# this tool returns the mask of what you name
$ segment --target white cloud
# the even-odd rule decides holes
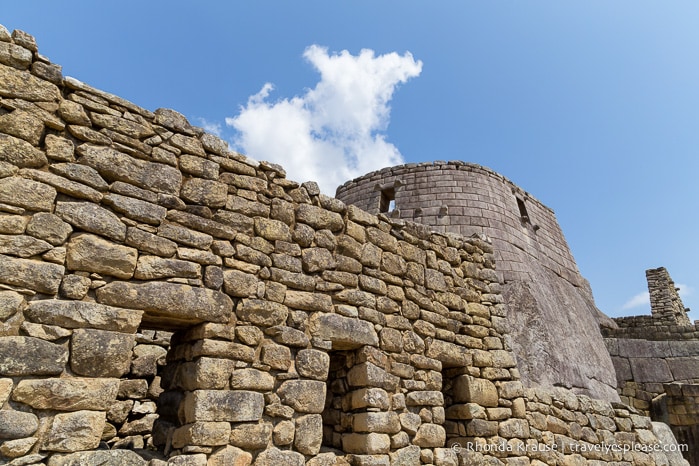
[[[222,131],[222,127],[220,123],[211,122],[202,117],[198,118],[201,127],[207,132],[213,134],[217,136],[221,137]]]
[[[675,286],[679,289],[678,293],[679,293],[681,299],[684,299],[693,294],[693,288],[687,285],[683,284],[676,283]]]
[[[226,118],[226,124],[238,130],[234,142],[240,151],[253,158],[281,164],[286,170],[289,178],[298,181],[317,181],[324,193],[334,195],[336,187],[345,181],[373,170],[402,163],[403,159],[397,148],[385,140],[384,133],[390,121],[390,102],[397,85],[419,75],[423,62],[414,60],[408,51],[402,56],[394,52],[376,56],[373,50],[363,49],[356,57],[345,51],[329,54],[326,48],[314,45],[305,49],[304,56],[320,73],[320,80],[313,89],[309,89],[302,95],[270,102],[268,98],[274,87],[269,82],[256,94],[252,96],[236,117]]]
[[[646,305],[646,306],[650,306],[650,301],[649,292],[645,291],[635,295],[622,305],[621,309],[626,310],[635,308]]]

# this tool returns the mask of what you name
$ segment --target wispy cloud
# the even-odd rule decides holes
[[[200,126],[207,132],[213,134],[220,137],[222,133],[222,128],[221,123],[211,122],[204,118],[198,118]]]
[[[636,308],[642,306],[650,306],[650,299],[649,292],[645,291],[635,295],[623,304],[621,308],[622,310],[626,310]]]
[[[621,310],[627,310],[632,309],[643,306],[650,307],[650,296],[648,291],[647,291],[636,294],[628,300],[621,306]],[[687,285],[683,284],[676,283],[675,286],[680,289],[678,292],[682,300],[689,296],[694,292],[693,288]]]
[[[402,163],[403,159],[398,149],[387,141],[384,133],[390,121],[390,102],[396,87],[421,73],[423,62],[415,60],[408,51],[403,55],[392,53],[376,56],[373,50],[365,49],[355,56],[346,51],[330,54],[326,48],[314,45],[305,49],[304,56],[320,74],[320,80],[313,89],[309,89],[302,95],[270,102],[269,97],[274,88],[269,82],[259,92],[251,97],[237,116],[226,118],[226,124],[238,131],[234,141],[239,150],[258,160],[266,160],[283,165],[290,179],[298,181],[316,180],[325,194],[334,195],[336,186],[347,180],[373,170]]]

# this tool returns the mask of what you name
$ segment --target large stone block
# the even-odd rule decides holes
[[[258,326],[269,327],[285,324],[289,312],[287,307],[281,304],[269,301],[254,299],[245,299],[237,311],[237,316],[239,320],[246,321]]]
[[[46,241],[55,246],[59,246],[63,244],[73,230],[69,223],[62,221],[57,215],[45,212],[40,212],[33,215],[27,226],[26,230],[27,234]]]
[[[0,178],[0,203],[3,203],[33,211],[51,211],[57,194],[56,189],[46,184],[20,177],[12,177]]]
[[[674,358],[666,359],[674,380],[679,380],[699,379],[699,358],[695,357],[682,357],[678,358]]]
[[[207,466],[249,466],[252,461],[252,455],[249,453],[239,448],[229,445],[214,452],[208,459]]]
[[[137,265],[134,274],[134,278],[141,280],[149,280],[175,277],[184,278],[201,278],[201,265],[196,263],[182,260],[162,258],[157,256],[146,256],[142,255],[138,259]]]
[[[249,451],[263,449],[269,445],[272,438],[272,432],[273,428],[271,423],[266,422],[258,424],[241,424],[234,426],[231,430],[229,438],[230,444],[244,449]]]
[[[195,422],[183,426],[176,429],[173,435],[172,444],[174,448],[181,448],[189,445],[206,446],[210,446],[227,445],[231,430],[231,426],[229,422]]]
[[[325,404],[326,388],[326,384],[320,381],[302,380],[286,380],[279,388],[277,392],[282,402],[300,413],[304,413],[319,414],[323,412]]]
[[[44,410],[48,409],[62,411],[93,410],[96,411],[109,409],[116,399],[119,388],[119,379],[102,379],[71,377],[69,378],[35,379],[20,380],[12,394],[12,400],[29,405],[33,408]]]
[[[22,295],[13,291],[0,291],[0,320],[5,320],[17,313],[21,308],[25,302],[25,301]]]
[[[83,451],[67,454],[54,454],[48,460],[47,466],[146,466],[147,461],[135,452],[130,450],[120,450],[105,450]]]
[[[498,394],[497,387],[489,380],[477,378],[467,375],[461,375],[454,380],[453,387],[453,398],[455,403],[475,403],[485,407],[498,407]]]
[[[179,194],[183,176],[179,170],[164,164],[144,161],[121,153],[108,147],[84,144],[77,147],[77,151],[81,156],[80,163],[90,166],[99,172],[101,176],[110,181],[121,181],[132,184],[145,189],[160,193],[175,195]]]
[[[141,284],[121,282],[112,282],[102,287],[97,290],[97,301],[103,304],[137,309],[145,311],[143,319],[148,320],[152,319],[161,322],[165,321],[171,325],[190,325],[194,323],[209,322],[218,322],[225,323],[229,321],[233,306],[231,299],[222,292],[203,288],[196,288],[186,285],[163,282],[150,282]]]
[[[673,381],[673,377],[667,362],[663,359],[651,358],[630,358],[629,361],[634,381],[642,383],[646,382],[659,383],[664,383]]]
[[[68,351],[65,346],[56,344],[37,338],[21,336],[0,337],[0,375],[15,376],[57,375],[63,372],[68,358]]]
[[[85,271],[108,275],[123,279],[127,279],[132,277],[136,268],[138,253],[136,249],[111,242],[98,236],[86,233],[80,233],[73,236],[68,243],[66,257],[68,269]]]
[[[95,449],[99,444],[106,421],[106,413],[94,411],[77,411],[75,412],[57,414],[54,418],[43,449],[48,451],[67,452]]]
[[[329,370],[330,358],[328,354],[319,350],[309,349],[305,349],[299,351],[296,357],[296,369],[301,377],[324,381],[327,380]]]
[[[135,333],[141,321],[142,311],[125,309],[108,306],[92,302],[51,300],[31,301],[25,312],[25,317],[32,322],[72,329],[83,328],[89,328],[127,333]]]
[[[365,434],[353,433],[342,435],[342,450],[348,453],[367,455],[375,455],[388,453],[390,450],[390,438],[388,434],[374,433]]]
[[[342,217],[340,214],[315,206],[308,204],[301,204],[296,209],[296,219],[297,221],[311,226],[317,230],[328,229],[334,232],[342,230],[344,226],[344,222]]]
[[[401,425],[398,414],[395,412],[390,411],[388,412],[362,412],[354,414],[352,418],[352,427],[354,432],[372,432],[392,434],[398,433],[401,429]]]
[[[120,377],[129,372],[131,361],[132,350],[135,340],[135,335],[103,330],[87,329],[76,329],[71,338],[71,354],[70,359],[71,369],[78,375],[93,377]]]
[[[50,82],[35,77],[31,73],[0,64],[0,96],[12,98],[17,98],[32,101],[46,101],[50,102],[59,100],[60,94],[58,87]]]
[[[0,410],[0,439],[17,439],[29,437],[37,431],[39,425],[37,416],[31,413],[27,413],[18,411],[4,410]]]
[[[445,428],[440,425],[427,423],[420,425],[413,440],[414,444],[422,448],[432,448],[445,446],[446,438]]]
[[[126,235],[126,225],[112,212],[96,204],[85,202],[58,202],[55,210],[55,214],[65,221],[80,229],[103,236],[118,242],[123,242]]]
[[[304,466],[306,463],[304,456],[300,453],[292,451],[286,451],[280,450],[276,447],[272,447],[259,454],[255,461],[254,466]]]
[[[399,377],[390,374],[383,369],[369,362],[365,362],[352,367],[347,375],[347,380],[350,386],[357,387],[373,387],[382,388],[389,391],[395,390],[398,386],[400,380]]]
[[[43,152],[35,148],[30,143],[6,134],[0,134],[0,161],[5,161],[21,168],[39,168],[47,164],[47,159]],[[40,129],[43,131],[43,124]]]
[[[219,208],[226,205],[228,191],[228,187],[226,184],[211,180],[198,178],[190,178],[183,182],[180,195],[186,201],[196,204],[204,205],[213,208]]]
[[[464,367],[472,364],[473,357],[469,349],[459,345],[441,340],[434,339],[430,344],[427,350],[427,356],[431,358],[436,359],[442,362],[443,367]]]
[[[373,325],[367,321],[346,317],[335,314],[316,313],[311,318],[308,327],[312,335],[321,339],[331,341],[333,345],[333,349],[355,349],[366,345],[375,346],[379,345],[379,339]]]
[[[321,414],[310,414],[296,418],[296,432],[294,444],[296,450],[305,455],[315,455],[319,453],[323,438],[323,420]]]
[[[58,288],[61,284],[65,268],[61,265],[52,264],[47,262],[40,262],[27,259],[18,259],[6,256],[0,255],[0,283],[28,288],[37,292],[52,295],[58,294]]]
[[[262,394],[256,392],[241,390],[198,390],[187,393],[185,399],[185,418],[188,423],[199,421],[220,421],[235,422],[258,421],[262,416],[264,405],[264,398]]]

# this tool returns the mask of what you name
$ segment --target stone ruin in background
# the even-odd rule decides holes
[[[606,350],[598,326],[618,327],[595,308],[587,282],[581,277],[552,212],[503,177],[482,167],[458,162],[410,165],[379,172],[339,187],[337,200],[320,193],[316,184],[289,181],[281,167],[243,157],[172,110],[147,111],[123,99],[62,76],[61,69],[39,54],[33,36],[0,27],[0,464],[91,465],[404,465],[685,464],[665,423],[655,423],[637,407],[619,403],[616,363]],[[429,172],[438,178],[420,181]]]

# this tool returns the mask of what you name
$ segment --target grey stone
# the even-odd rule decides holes
[[[241,306],[236,310],[237,315],[240,320],[264,327],[270,327],[284,324],[287,320],[288,310],[285,305],[269,301],[254,299],[244,299]]]
[[[142,311],[125,309],[107,306],[92,302],[49,300],[39,300],[30,302],[25,314],[27,318],[33,322],[73,329],[82,328],[89,328],[127,333],[135,333],[140,324]]]
[[[0,337],[0,375],[15,376],[56,375],[64,371],[68,356],[68,351],[66,347],[35,338],[22,336]],[[29,359],[27,355],[33,355]]]
[[[185,402],[185,417],[187,422],[206,421],[220,421],[235,422],[258,421],[262,416],[264,405],[264,399],[262,393],[240,390],[196,390],[192,392],[187,392]]]
[[[58,291],[65,269],[64,267],[59,265],[25,259],[18,259],[0,255],[0,283],[29,288],[35,291],[51,295],[55,295]]]
[[[97,190],[102,191],[108,190],[109,186],[96,170],[88,166],[74,163],[56,163],[49,166],[50,170],[58,175],[62,176],[71,180],[85,184]]]
[[[88,277],[73,274],[64,276],[60,288],[60,292],[61,296],[71,299],[81,300],[86,296],[90,288],[91,281]]]
[[[23,234],[28,223],[29,218],[19,215],[0,215],[0,234]]]
[[[344,222],[342,216],[337,213],[328,211],[322,208],[307,204],[301,204],[296,209],[296,221],[309,225],[317,230],[327,229],[334,232],[342,230],[344,227]]]
[[[172,257],[177,251],[177,244],[174,242],[165,238],[158,236],[135,227],[128,227],[125,241],[127,245],[138,248],[141,252],[153,254],[163,257]]]
[[[47,466],[146,466],[148,462],[135,452],[130,450],[105,450],[83,451],[67,454],[54,454],[48,460]]]
[[[7,254],[22,257],[29,257],[40,254],[52,249],[52,245],[46,242],[31,236],[21,235],[0,235],[0,254]]]
[[[143,255],[139,257],[134,275],[134,278],[142,280],[160,279],[172,277],[191,278],[201,278],[201,265],[190,262],[174,259],[168,259],[155,256],[145,256]]]
[[[65,378],[39,379],[28,379],[20,380],[12,394],[12,400],[26,404],[33,408],[43,410],[76,411],[80,410],[105,411],[110,408],[112,404],[116,399],[119,387],[119,379],[104,379],[69,377]]]
[[[68,269],[92,272],[113,276],[122,279],[127,279],[133,276],[136,266],[138,253],[136,249],[111,242],[98,236],[86,233],[79,233],[71,237],[68,243],[66,261]]]
[[[44,183],[53,187],[59,192],[78,199],[85,199],[92,202],[99,202],[102,198],[102,194],[98,191],[84,184],[69,180],[62,177],[46,171],[25,168],[20,170],[19,175]]]
[[[5,320],[17,313],[21,308],[25,302],[22,295],[13,291],[0,291],[0,320]]]
[[[667,362],[663,359],[645,358],[630,358],[629,360],[634,382],[642,382],[663,383],[672,381],[673,377]]]
[[[296,433],[294,443],[296,450],[305,455],[315,455],[319,453],[323,437],[323,420],[321,414],[310,414],[298,417],[296,420]]]
[[[228,191],[228,187],[226,184],[211,180],[198,178],[185,179],[182,186],[180,195],[186,201],[196,204],[205,205],[214,208],[219,208],[226,205]]]
[[[93,377],[120,377],[129,372],[131,360],[131,353],[135,340],[135,335],[103,330],[87,329],[76,329],[73,333],[71,340],[71,354],[70,359],[71,369],[78,375]]]
[[[4,203],[34,211],[49,211],[53,210],[53,204],[57,194],[56,189],[45,184],[19,177],[12,176],[0,179],[0,203]]]
[[[272,424],[267,422],[259,424],[240,424],[233,427],[230,433],[230,444],[249,451],[263,449],[268,446],[272,438]]]
[[[182,175],[177,169],[163,164],[143,161],[118,152],[108,147],[103,147],[87,144],[83,144],[77,148],[78,153],[82,156],[79,160],[80,163],[90,166],[99,172],[101,176],[110,181],[121,181],[133,184],[139,187],[159,193],[178,195],[182,181]]]
[[[18,411],[0,410],[0,439],[17,439],[29,437],[37,431],[39,425],[37,416],[31,413],[27,413]]]
[[[77,411],[75,412],[57,414],[54,418],[51,428],[48,434],[46,443],[43,447],[46,451],[71,452],[82,450],[96,449],[99,444],[106,420],[106,414],[103,412],[89,411]]]
[[[306,464],[304,456],[300,453],[292,451],[280,450],[274,447],[267,449],[258,455],[252,466],[303,466]]]
[[[124,215],[137,221],[155,225],[159,225],[162,220],[167,215],[167,209],[163,207],[146,202],[141,200],[115,194],[109,194],[102,199],[104,203],[110,206],[116,211]]]
[[[89,232],[104,236],[118,242],[123,242],[126,235],[126,227],[116,215],[109,211],[97,205],[85,202],[58,202],[56,206],[55,213],[65,221],[79,228]]]
[[[309,329],[312,335],[321,339],[331,341],[333,345],[333,349],[355,349],[366,345],[375,346],[379,345],[379,339],[371,323],[363,320],[346,317],[335,314],[316,313],[311,318],[309,322]]]
[[[302,413],[321,414],[325,404],[326,386],[325,382],[306,380],[286,380],[279,388],[277,392],[283,403],[294,408],[295,411]]]
[[[233,308],[233,304],[230,298],[219,291],[178,284],[161,282],[135,283],[113,282],[97,290],[97,301],[104,304],[131,308],[145,311],[144,320],[151,319],[165,319],[173,324],[209,322],[228,322]]]
[[[296,357],[296,369],[301,377],[317,380],[325,381],[328,377],[330,358],[328,354],[319,350],[309,349],[305,349],[299,351]]]

